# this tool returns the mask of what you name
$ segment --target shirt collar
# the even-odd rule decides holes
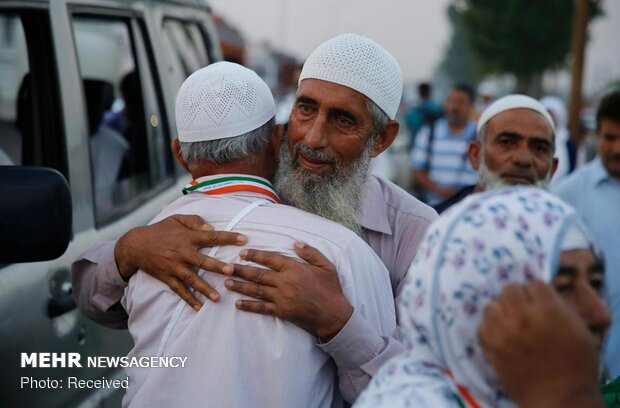
[[[260,180],[269,185],[271,185],[271,182],[265,178],[253,175],[242,174],[230,173],[224,173],[220,174],[212,175],[200,177],[194,180],[200,182],[209,181],[222,178],[234,177],[238,177],[249,178]]]
[[[610,177],[607,171],[604,167],[600,158],[600,156],[594,160],[593,167],[592,180],[595,185],[599,185],[601,183],[605,181],[610,180]]]
[[[183,190],[184,194],[199,192],[206,194],[231,194],[257,196],[263,196],[276,203],[281,203],[281,200],[275,191],[270,181],[259,176],[243,174],[217,174],[213,175],[200,177],[191,181]],[[205,187],[200,185],[205,182]]]
[[[360,222],[361,226],[368,230],[379,232],[384,234],[391,235],[392,232],[389,221],[387,217],[387,204],[385,201],[382,189],[378,179],[374,176],[370,175],[365,186],[365,191],[362,200],[360,211]]]

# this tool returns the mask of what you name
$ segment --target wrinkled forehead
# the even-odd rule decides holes
[[[554,142],[554,131],[546,118],[540,113],[534,110],[526,108],[517,108],[504,111],[489,119],[486,125],[486,135],[498,135],[504,133],[508,133],[517,134],[526,137],[530,137],[543,138],[551,142]]]

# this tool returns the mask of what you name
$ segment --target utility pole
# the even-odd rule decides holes
[[[584,59],[589,11],[589,0],[574,0],[574,12],[572,26],[571,51],[571,86],[569,110],[569,133],[572,141],[577,144],[581,143],[580,119]]]

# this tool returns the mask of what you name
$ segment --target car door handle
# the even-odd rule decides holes
[[[48,301],[46,310],[48,317],[52,319],[61,315],[67,313],[76,308],[76,304],[73,296],[71,283],[70,280],[70,271],[66,268],[61,268],[53,273],[49,282],[50,292],[50,298]]]
[[[76,308],[76,304],[72,293],[69,293],[60,297],[50,299],[47,304],[47,314],[50,319],[54,318],[69,312]]]

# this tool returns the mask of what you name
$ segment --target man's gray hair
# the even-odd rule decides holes
[[[381,132],[389,120],[388,115],[376,104],[371,100],[367,98],[367,107],[371,114],[373,119],[373,126],[372,133],[371,137],[373,138],[377,136],[379,132]]]
[[[201,162],[208,161],[218,164],[222,164],[244,158],[253,162],[256,156],[262,154],[268,146],[271,133],[275,124],[275,119],[271,118],[267,123],[256,129],[239,136],[211,141],[191,142],[179,142],[181,155],[187,164],[191,166],[200,164]]]

